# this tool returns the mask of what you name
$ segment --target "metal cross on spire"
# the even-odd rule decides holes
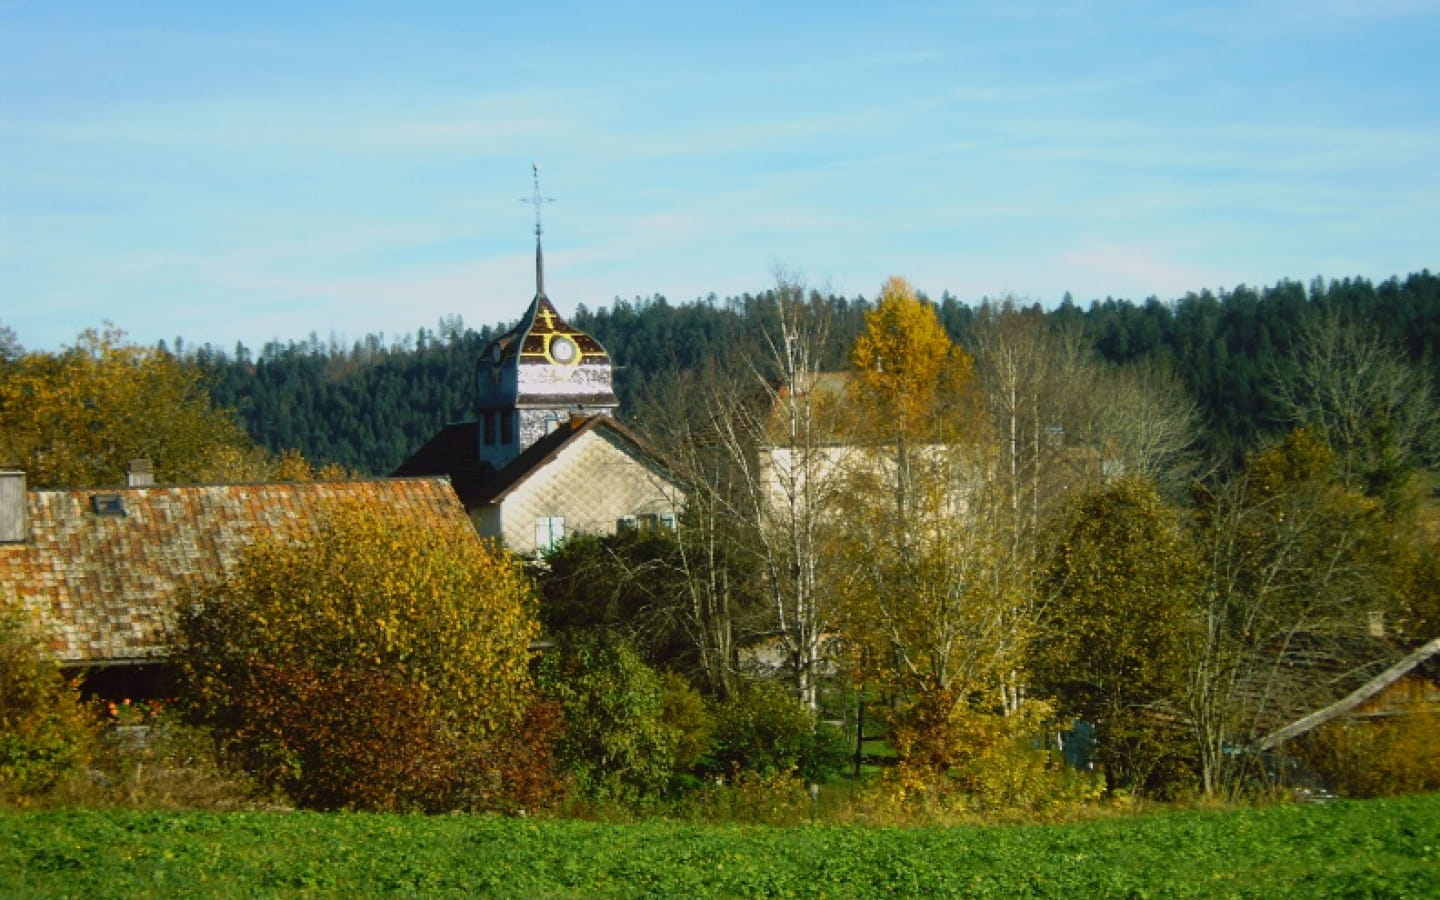
[[[543,258],[541,246],[542,224],[542,206],[547,203],[555,202],[555,198],[543,196],[540,189],[538,172],[539,168],[538,163],[532,163],[533,185],[533,195],[529,198],[521,198],[519,202],[532,204],[535,210],[536,262],[536,270],[537,296],[544,296],[543,277]]]

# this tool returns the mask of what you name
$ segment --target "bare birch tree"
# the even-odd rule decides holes
[[[674,614],[695,652],[697,664],[711,693],[724,700],[735,694],[739,650],[762,625],[755,621],[757,587],[752,549],[755,545],[745,465],[739,465],[715,423],[730,417],[732,407],[740,407],[740,389],[747,380],[737,378],[723,357],[712,360],[704,370],[675,372],[647,397],[641,418],[646,424],[646,435],[686,484],[686,504],[675,533],[683,594],[674,598]]]
[[[759,300],[754,317],[758,333],[732,342],[731,347],[751,348],[729,356],[722,350],[716,370],[693,384],[688,401],[697,413],[680,434],[665,442],[665,450],[685,471],[692,489],[680,535],[694,626],[707,644],[714,684],[721,691],[732,687],[732,661],[742,640],[762,655],[773,649],[795,695],[813,709],[818,706],[819,684],[827,663],[828,643],[835,635],[835,602],[826,582],[827,543],[835,526],[845,445],[842,416],[843,381],[821,370],[828,335],[829,309],[822,299],[782,275],[775,290]],[[741,569],[753,571],[762,609],[753,642],[736,633],[736,566],[723,564],[738,557]],[[677,404],[651,419],[660,421],[677,419]]]
[[[1081,410],[1093,390],[1097,371],[1090,347],[1077,329],[1055,330],[1038,308],[1022,309],[1010,300],[981,308],[972,327],[974,356],[999,449],[999,479],[1009,512],[1012,554],[1018,561],[1034,558],[1036,533],[1070,489],[1081,487],[1090,476],[1086,461],[1066,452],[1066,447],[1085,444],[1088,428]]]
[[[1209,472],[1196,445],[1200,429],[1199,406],[1171,369],[1157,363],[1140,363],[1120,368],[1111,366],[1100,371],[1094,379],[1086,429],[1104,448],[1110,463],[1128,473],[1140,474],[1152,481],[1165,499],[1173,502],[1185,496],[1193,480]]]
[[[1385,589],[1385,542],[1380,505],[1332,480],[1330,450],[1314,436],[1301,431],[1254,457],[1245,471],[1200,500],[1196,536],[1201,558],[1200,593],[1196,605],[1199,634],[1190,663],[1189,705],[1201,769],[1201,786],[1207,795],[1235,789],[1255,757],[1240,752],[1267,726],[1322,685],[1327,676],[1314,663],[1335,664],[1346,659],[1345,644],[1367,629],[1368,617]]]
[[[1322,437],[1335,453],[1346,485],[1389,500],[1414,465],[1440,450],[1440,406],[1424,373],[1406,361],[1397,349],[1386,345],[1374,328],[1362,323],[1345,323],[1333,314],[1312,319],[1301,327],[1292,360],[1274,372],[1276,394],[1294,425],[1308,427]]]

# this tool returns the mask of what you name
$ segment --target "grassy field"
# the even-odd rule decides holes
[[[297,813],[30,812],[0,814],[0,896],[32,898],[414,896],[536,898],[712,898],[1023,897],[1440,897],[1440,796],[1219,812],[1176,812],[1061,826],[902,829],[825,826],[786,828],[684,825],[661,821],[624,825],[572,821]]]

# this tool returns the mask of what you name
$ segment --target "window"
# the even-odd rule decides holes
[[[550,551],[565,538],[565,518],[561,516],[553,516],[551,517],[537,517],[535,527],[535,548],[537,553],[544,553]]]
[[[127,515],[124,506],[122,497],[117,494],[96,494],[91,496],[92,508],[97,516],[111,516],[122,517]]]
[[[638,532],[647,534],[659,531],[674,531],[676,527],[676,516],[672,511],[667,513],[630,515],[620,517],[617,521],[617,532],[622,534],[634,532]]]
[[[496,441],[496,418],[498,414],[495,410],[489,410],[484,413],[483,432],[483,441],[485,445],[494,445]]]
[[[501,444],[508,446],[514,442],[514,421],[515,413],[512,411],[503,411],[498,414],[500,418],[501,429],[500,440]]]

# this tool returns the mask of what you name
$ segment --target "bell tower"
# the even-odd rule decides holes
[[[477,405],[480,460],[500,469],[559,424],[579,415],[612,415],[619,405],[613,390],[613,366],[607,352],[594,338],[564,322],[545,293],[542,243],[541,206],[551,199],[542,196],[535,164],[533,197],[536,213],[536,294],[519,324],[485,348],[477,369]]]

